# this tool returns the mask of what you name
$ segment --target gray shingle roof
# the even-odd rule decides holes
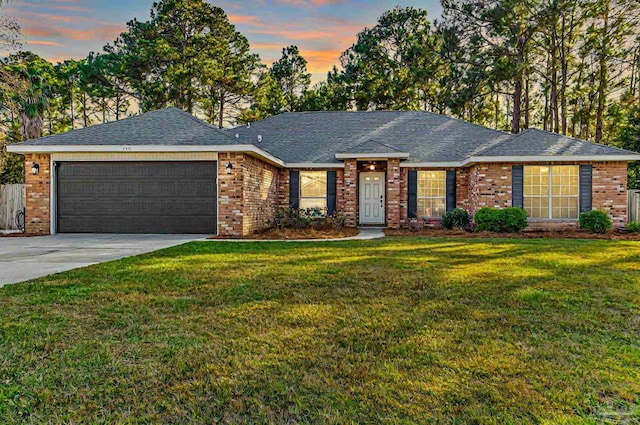
[[[531,128],[510,137],[504,141],[493,146],[478,154],[478,156],[595,156],[618,155],[632,155],[636,153],[622,149],[590,142],[537,129]]]
[[[460,163],[472,157],[581,156],[640,155],[633,152],[533,129],[514,135],[472,124],[453,118],[426,112],[412,111],[331,112],[302,112],[281,114],[252,124],[223,131],[176,108],[166,108],[123,120],[80,129],[23,143],[27,146],[121,145],[204,146],[253,145],[288,163],[342,163],[334,155],[357,153],[368,154],[409,153],[409,163]]]
[[[248,143],[252,143],[288,163],[325,163],[340,162],[335,159],[335,154],[341,152],[356,152],[364,142],[366,148],[373,149],[374,143],[393,147],[396,151],[410,153],[409,162],[459,162],[510,137],[505,133],[469,123],[456,119],[426,112],[412,111],[372,111],[370,112],[309,112],[287,113],[273,117],[254,123],[249,127],[244,126],[226,130],[229,135],[238,134],[240,139]],[[257,143],[258,135],[262,135],[262,143]]]
[[[239,143],[217,128],[208,124],[177,108],[166,108],[121,120],[74,130],[69,132],[24,142],[23,145],[181,145],[224,145],[235,144]]]

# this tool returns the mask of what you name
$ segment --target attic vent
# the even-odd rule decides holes
[[[236,140],[237,139],[239,138],[239,134],[237,132],[235,135]]]
[[[257,142],[260,143],[262,142],[263,137],[262,135],[258,135],[257,138]]]
[[[251,123],[247,123],[246,127],[249,128],[251,128]]]

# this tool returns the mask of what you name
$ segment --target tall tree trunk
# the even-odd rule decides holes
[[[71,125],[72,131],[75,127],[75,123],[74,108],[74,101],[73,97],[74,93],[73,87],[73,83],[71,83],[70,88],[70,105],[71,121]]]
[[[525,82],[525,110],[524,129],[528,129],[530,125],[530,81],[528,77],[527,78]]]
[[[219,105],[219,121],[218,125],[221,129],[223,128],[224,120],[224,113],[225,95],[223,91],[220,92],[219,100],[220,104]]]
[[[521,75],[516,78],[515,83],[513,98],[513,108],[511,130],[513,134],[518,134],[520,131],[521,109],[521,105],[523,89],[523,79]]]
[[[599,56],[599,62],[597,99],[596,121],[595,142],[600,143],[603,137],[603,125],[607,91],[608,81],[607,56],[605,52],[608,48],[608,32],[610,1],[606,0],[603,13],[603,24],[601,42]]]
[[[83,93],[82,95],[82,99],[83,107],[82,105],[83,113],[83,121],[84,127],[87,127],[88,125],[88,115],[87,113],[88,101],[86,93]]]

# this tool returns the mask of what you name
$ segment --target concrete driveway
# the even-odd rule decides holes
[[[199,235],[130,235],[63,234],[54,236],[32,237],[0,237],[0,286],[15,283],[94,264],[141,254],[185,243],[193,240],[204,239]]]

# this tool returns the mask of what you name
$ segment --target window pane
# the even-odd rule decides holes
[[[441,217],[446,211],[446,171],[437,170],[435,171],[418,171],[418,187],[417,191],[418,203],[418,209],[417,213],[419,217]]]
[[[301,188],[301,197],[322,197],[326,196],[327,177],[327,173],[322,171],[318,172],[300,172]]]
[[[325,209],[326,207],[326,198],[300,198],[299,205],[300,209],[312,209],[316,208]]]
[[[531,218],[547,219],[551,218],[558,219],[574,219],[578,217],[579,167],[572,165],[562,165],[558,166],[524,166],[524,207]],[[551,211],[548,210],[551,204]]]

